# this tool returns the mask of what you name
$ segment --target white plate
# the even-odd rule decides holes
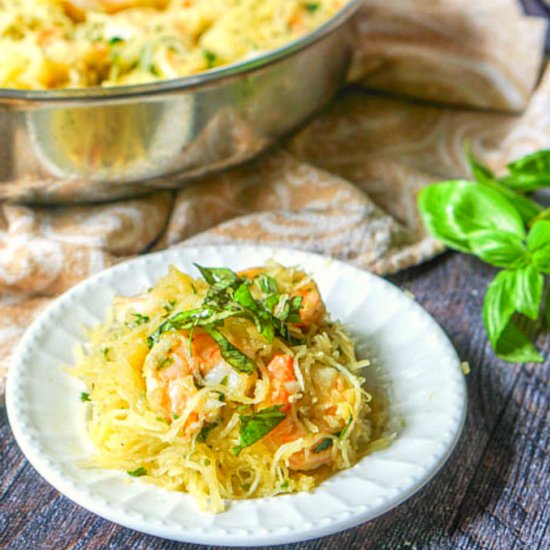
[[[394,286],[380,278],[346,264],[324,257],[297,251],[249,246],[221,246],[176,249],[135,259],[91,277],[59,298],[34,322],[21,341],[8,376],[7,403],[9,419],[18,444],[40,474],[66,496],[100,516],[136,530],[174,540],[207,544],[255,545],[288,543],[323,536],[367,521],[398,505],[425,484],[444,463],[460,436],[466,409],[466,389],[458,357],[443,331],[423,309]],[[208,266],[227,266],[236,269],[259,265],[272,258],[286,265],[299,265],[314,275],[331,315],[349,326],[358,339],[361,355],[369,347],[379,367],[372,367],[376,379],[389,385],[392,421],[400,427],[396,440],[386,449],[367,456],[351,469],[338,473],[310,493],[233,502],[226,512],[216,515],[200,512],[189,495],[165,490],[120,473],[79,467],[79,461],[91,452],[84,428],[85,408],[78,399],[83,386],[60,367],[72,363],[74,347],[83,340],[81,327],[102,321],[114,295],[132,295],[148,287],[174,263],[185,272],[196,273],[193,261]]]

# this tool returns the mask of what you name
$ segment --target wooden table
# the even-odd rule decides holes
[[[406,503],[376,520],[339,534],[289,547],[310,550],[324,548],[409,550],[414,549],[524,549],[550,548],[550,427],[549,418],[550,386],[549,333],[539,339],[538,345],[548,353],[545,364],[521,366],[506,364],[495,358],[487,342],[480,316],[483,293],[494,271],[475,259],[450,253],[418,268],[412,269],[391,278],[397,284],[412,291],[418,300],[441,324],[455,345],[461,357],[470,363],[471,373],[468,377],[469,403],[466,427],[457,449],[437,477]],[[182,545],[147,536],[113,524],[86,511],[62,496],[39,476],[22,455],[4,418],[1,424],[0,547],[29,550],[73,548],[100,549],[200,549],[197,545]]]

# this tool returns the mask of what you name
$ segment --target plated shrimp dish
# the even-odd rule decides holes
[[[136,84],[191,75],[243,59],[282,45],[318,27],[332,16],[345,4],[345,0],[27,0],[0,0],[0,87],[20,89],[51,89]]]
[[[386,444],[384,405],[367,391],[362,374],[370,362],[356,358],[355,344],[342,325],[330,319],[315,281],[301,270],[272,263],[234,273],[231,269],[196,266],[201,276],[194,278],[173,267],[152,287],[136,297],[116,297],[106,322],[90,330],[87,341],[70,371],[87,385],[80,398],[88,409],[87,431],[96,451],[88,465],[124,471],[129,476],[193,495],[203,510],[222,512],[230,500],[269,496],[310,490],[334,472],[350,467],[367,453]]]

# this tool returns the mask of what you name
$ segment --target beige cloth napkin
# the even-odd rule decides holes
[[[249,164],[187,186],[177,193],[159,192],[147,197],[88,207],[35,208],[3,204],[0,211],[0,392],[13,347],[36,314],[55,297],[82,279],[124,259],[152,250],[173,246],[234,242],[259,242],[300,248],[329,254],[384,275],[419,263],[442,251],[441,245],[425,234],[416,212],[415,199],[418,189],[432,181],[468,175],[462,147],[467,140],[481,159],[499,171],[508,160],[541,147],[550,148],[550,70],[541,78],[545,22],[522,15],[515,1],[423,0],[370,0],[356,19],[356,54],[350,77],[356,84],[343,91],[315,120],[279,148]]]

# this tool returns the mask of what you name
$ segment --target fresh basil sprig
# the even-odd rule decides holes
[[[276,427],[286,418],[286,414],[281,411],[281,404],[275,406],[263,409],[255,413],[240,416],[240,444],[232,449],[233,453],[237,455],[245,448],[250,446],[261,439]]]
[[[454,180],[430,185],[419,193],[418,202],[420,213],[428,230],[450,248],[474,255],[486,262],[502,269],[488,287],[483,306],[483,318],[489,339],[497,355],[505,360],[515,362],[540,362],[544,359],[517,323],[522,315],[536,322],[541,314],[541,309],[545,310],[546,322],[550,327],[550,296],[543,307],[545,276],[550,274],[550,214],[532,198],[525,196],[523,192],[550,185],[550,151],[541,151],[508,164],[509,175],[498,178],[468,152],[469,163],[476,181]]]

